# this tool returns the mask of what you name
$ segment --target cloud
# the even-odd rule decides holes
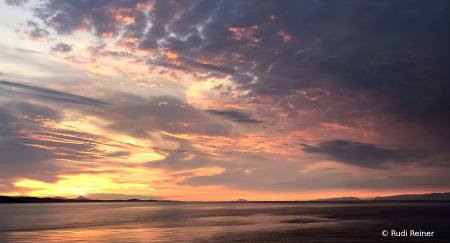
[[[226,166],[227,170],[219,174],[204,176],[193,176],[180,181],[178,185],[203,186],[220,185],[242,190],[275,191],[281,192],[284,191],[302,191],[322,189],[324,188],[331,189],[336,189],[345,187],[347,183],[351,183],[359,180],[349,173],[330,171],[313,171],[306,173],[301,173],[298,171],[300,167],[298,163],[275,163],[269,160],[259,158],[257,159],[251,159],[245,164]]]
[[[223,86],[223,83],[221,83],[221,84],[213,88],[214,89],[220,90]]]
[[[115,95],[127,100],[116,105],[106,107],[103,112],[99,114],[94,111],[89,110],[92,114],[111,121],[106,128],[125,133],[137,137],[149,136],[147,132],[156,131],[162,131],[173,134],[199,135],[220,136],[228,135],[230,131],[230,126],[209,120],[201,111],[173,96],[155,96],[150,99],[146,99],[141,97],[123,93]]]
[[[3,89],[3,92],[8,92],[44,98],[55,100],[79,104],[97,106],[107,105],[110,103],[105,102],[95,99],[67,93],[53,90],[34,86],[16,83],[5,81],[0,81],[0,86],[4,86],[12,88],[7,90]],[[16,91],[17,89],[22,91]]]
[[[329,158],[338,162],[370,168],[383,168],[383,163],[387,162],[402,163],[407,163],[421,161],[431,156],[430,152],[420,149],[398,149],[377,147],[376,145],[372,144],[355,142],[344,140],[332,140],[330,141],[321,142],[316,146],[312,146],[305,144],[300,144],[303,148],[302,150],[308,153],[322,154],[328,156]]]
[[[448,86],[445,81],[448,74],[446,49],[440,52],[432,46],[446,46],[442,42],[445,31],[446,16],[444,11],[449,4],[441,2],[429,3],[422,1],[406,3],[399,1],[373,6],[368,3],[330,3],[287,1],[280,6],[269,1],[258,2],[250,1],[246,3],[195,1],[172,2],[156,1],[100,1],[93,3],[78,1],[62,4],[53,0],[35,9],[37,16],[46,22],[47,26],[63,34],[69,34],[80,30],[87,31],[106,38],[111,33],[115,36],[123,27],[126,38],[137,38],[134,48],[155,52],[159,48],[184,57],[177,60],[180,64],[160,63],[169,68],[203,72],[214,71],[236,76],[249,72],[257,77],[258,82],[250,84],[237,78],[233,79],[241,90],[250,90],[248,96],[282,96],[309,88],[323,86],[337,93],[344,87],[347,91],[374,94],[371,98],[388,111],[401,115],[408,114],[428,119],[445,117],[447,89],[435,89],[436,86]],[[243,34],[248,29],[260,41],[254,46],[248,47],[249,41]],[[435,75],[433,86],[428,82],[409,82],[425,75]],[[334,85],[335,81],[317,82],[326,74],[331,74],[342,85]],[[370,12],[373,17],[363,22],[357,21],[366,12]],[[416,66],[421,66],[421,74],[407,72]],[[431,62],[437,63],[440,71],[431,69]],[[124,21],[125,17],[134,17],[134,24]],[[419,109],[410,110],[408,103],[414,103]],[[431,33],[428,26],[440,29]],[[409,24],[414,22],[418,23],[413,30]],[[424,21],[424,19],[433,19],[433,23]],[[237,32],[241,33],[242,37],[236,38]],[[419,97],[420,102],[409,97]],[[113,10],[119,11],[115,16]],[[434,17],[428,18],[421,15]]]
[[[47,106],[36,105],[27,102],[23,102],[11,101],[4,105],[5,108],[9,108],[13,110],[20,111],[21,114],[26,116],[32,119],[37,119],[41,117],[44,117],[52,120],[57,121],[61,119],[61,115],[58,111]]]
[[[18,51],[30,53],[40,54],[44,54],[45,53],[41,52],[30,50],[19,48],[17,48],[13,49]]]
[[[60,34],[70,34],[77,31],[82,31],[93,32],[99,37],[109,37],[116,36],[119,32],[119,28],[120,24],[130,23],[134,26],[129,28],[143,31],[147,18],[141,17],[143,11],[151,7],[151,5],[145,6],[150,2],[141,0],[135,1],[110,1],[106,0],[90,2],[91,1],[68,1],[64,3],[51,0],[38,7],[34,10],[37,16],[43,20],[47,25],[55,30]],[[135,8],[142,8],[140,11]],[[140,27],[137,25],[143,25]],[[131,9],[134,11],[129,11]]]
[[[51,51],[54,52],[60,52],[62,53],[69,52],[73,50],[73,45],[69,45],[64,43],[58,43],[60,44],[55,45],[57,46],[51,47]]]
[[[47,37],[51,34],[48,30],[40,28],[38,24],[36,22],[32,21],[27,21],[26,24],[26,30],[20,31],[22,30],[16,30],[17,33],[22,33],[24,39],[31,41],[37,42],[41,42],[47,39]]]
[[[59,166],[44,163],[50,160],[58,157],[51,151],[27,145],[28,144],[36,144],[35,140],[23,135],[24,131],[28,131],[39,132],[39,122],[19,118],[18,115],[14,115],[10,109],[0,108],[0,135],[2,139],[0,142],[0,152],[3,156],[0,160],[0,174],[2,179],[12,179],[20,177],[26,177],[48,182],[54,182],[58,173],[62,170]],[[35,110],[29,110],[34,105],[22,102],[12,105],[22,108],[23,114],[33,115],[28,112],[41,115],[48,113],[53,116],[56,114],[49,108],[43,107],[38,107],[42,112]],[[72,147],[65,144],[59,144],[63,147]]]
[[[176,70],[181,70],[185,71],[186,70],[187,72],[188,68],[181,66],[176,65],[176,64],[160,62],[156,63],[150,62],[148,63],[152,65],[164,67]]]
[[[383,170],[383,178],[373,178],[374,170],[369,168],[361,168],[367,171],[363,177],[357,176],[350,171],[344,171],[340,172],[330,168],[306,172],[298,172],[298,164],[294,163],[289,164],[268,162],[264,160],[259,160],[258,162],[245,164],[251,168],[253,165],[255,169],[251,169],[247,174],[244,168],[234,167],[229,166],[227,170],[219,174],[207,176],[191,176],[177,183],[180,185],[186,185],[198,187],[216,185],[225,186],[242,190],[256,190],[260,192],[274,191],[281,192],[301,192],[306,193],[311,190],[318,191],[325,189],[369,189],[386,190],[398,189],[407,190],[413,188],[421,188],[425,189],[434,188],[446,188],[450,180],[447,175],[447,171],[438,172],[430,174],[412,175],[401,175],[397,174],[386,175],[386,171]]]
[[[446,186],[450,183],[450,179],[446,172],[439,172],[432,175],[414,175],[404,176],[400,175],[390,176],[384,179],[370,179],[353,181],[349,181],[345,186],[349,188],[358,188],[377,189],[384,188],[407,189],[412,187],[419,188],[449,188]]]
[[[206,69],[208,69],[214,71],[218,71],[223,73],[232,75],[235,74],[235,70],[233,69],[228,68],[224,67],[221,67],[209,64],[199,63],[194,63],[193,65]]]
[[[29,1],[27,0],[5,0],[5,2],[7,5],[16,6],[21,6]]]
[[[207,112],[214,115],[224,117],[224,118],[229,119],[235,122],[242,123],[262,123],[262,121],[251,119],[249,115],[242,112],[235,111],[229,110],[222,111],[216,110],[206,110],[206,112]]]
[[[63,110],[59,111],[45,106],[24,102],[11,101],[6,104],[6,108],[0,108],[0,134],[2,138],[0,142],[0,152],[3,156],[0,160],[0,177],[4,180],[17,180],[25,178],[51,183],[58,181],[61,175],[94,174],[107,173],[111,170],[116,170],[117,165],[127,164],[132,166],[138,163],[134,160],[128,161],[136,154],[142,153],[146,156],[142,159],[146,162],[159,157],[153,153],[154,149],[120,141],[82,131],[73,127],[62,125],[58,123],[67,112]],[[92,168],[99,168],[102,170],[96,170]]]

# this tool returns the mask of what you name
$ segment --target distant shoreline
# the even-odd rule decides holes
[[[352,204],[367,203],[390,203],[394,202],[413,203],[450,203],[450,199],[392,199],[394,198],[384,199],[378,198],[367,200],[348,200],[337,198],[327,199],[323,199],[304,201],[297,201],[299,200],[291,201],[183,201],[161,200],[157,200],[149,199],[151,200],[131,199],[123,200],[119,199],[115,200],[110,200],[84,199],[71,199],[49,198],[27,197],[18,197],[0,196],[0,204],[31,203],[84,203],[105,202],[109,203],[120,202],[181,202],[204,203],[223,203],[227,202],[232,203],[339,203],[348,203]]]
[[[179,202],[181,201],[161,200],[152,200],[154,199],[146,200],[135,199],[119,200],[121,199],[115,200],[109,200],[85,199],[71,199],[49,198],[27,197],[18,197],[0,196],[0,204],[3,203],[78,203],[101,202]]]

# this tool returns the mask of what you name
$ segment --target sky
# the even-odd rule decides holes
[[[80,196],[98,199],[155,199],[197,201],[266,200],[303,200],[352,196],[364,198],[382,196],[450,191],[450,1],[376,1],[286,0],[282,1],[140,0],[1,0],[0,5],[0,171],[0,195],[74,198]]]

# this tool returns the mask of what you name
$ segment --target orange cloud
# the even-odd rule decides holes
[[[157,104],[160,106],[164,105],[168,105],[168,103],[166,102],[162,102]]]
[[[115,35],[114,34],[113,32],[109,32],[107,33],[103,33],[102,36],[104,37],[108,37],[110,38]]]
[[[343,126],[336,124],[325,123],[321,123],[321,125],[325,126],[327,128],[323,128],[326,130],[331,129],[341,130],[339,129],[347,130],[352,128],[344,126]]]
[[[132,17],[124,17],[120,15],[121,16],[117,16],[117,19],[120,20],[125,21],[123,22],[133,23],[133,24],[135,23],[135,19]]]
[[[138,3],[136,6],[136,10],[140,11],[151,10],[153,9],[154,2],[152,1],[151,1],[147,3]]]
[[[234,34],[235,36],[229,38],[239,40],[243,37],[250,38],[258,28],[256,25],[254,26],[247,28],[237,28],[230,27],[229,30],[234,32]]]
[[[286,30],[282,29],[278,32],[279,33],[277,34],[282,36],[284,41],[290,41],[292,40],[292,36],[287,33]]]
[[[249,108],[240,102],[235,101],[223,100],[216,100],[211,102],[212,106],[211,108],[219,107],[222,108],[232,108],[243,109],[245,110],[250,109]]]
[[[158,85],[156,84],[150,83],[146,84],[148,83],[142,83],[142,82],[138,84],[138,86],[142,86],[153,87],[158,87]]]
[[[179,57],[177,54],[173,53],[172,54],[169,50],[166,54],[168,59],[175,59]]]
[[[114,76],[118,74],[112,71],[109,71],[103,68],[102,68],[98,65],[94,66],[90,66],[85,68],[85,69],[95,73],[104,74],[112,75]]]
[[[253,36],[255,32],[258,28],[255,24],[254,26],[247,28],[237,28],[230,27],[229,30],[234,32],[234,36],[228,38],[232,39],[239,40],[244,37],[248,39],[249,39],[249,44],[246,45],[249,46],[256,46],[264,37],[259,38],[259,39]]]

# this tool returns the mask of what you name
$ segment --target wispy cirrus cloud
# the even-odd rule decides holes
[[[0,85],[10,87],[10,89],[3,89],[3,92],[11,92],[19,94],[34,96],[44,98],[61,101],[72,103],[97,106],[102,105],[107,105],[110,103],[105,102],[95,99],[67,93],[53,90],[29,85],[5,81],[0,81]]]
[[[7,5],[16,6],[22,6],[24,4],[28,2],[28,0],[6,0],[4,1]]]

